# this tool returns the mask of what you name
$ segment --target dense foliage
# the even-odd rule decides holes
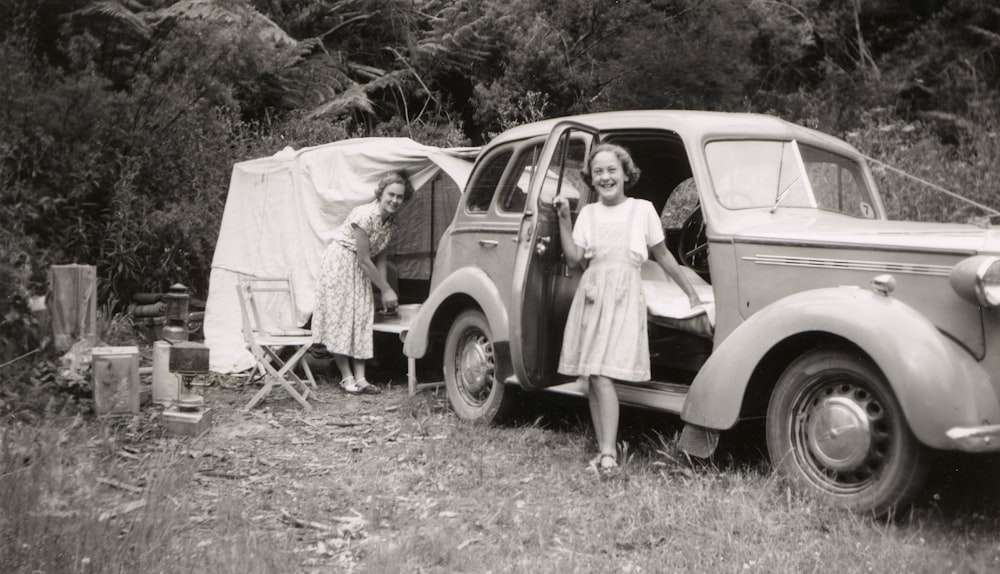
[[[993,204],[1000,109],[1000,11],[990,0],[741,0],[0,0],[0,277],[4,358],[32,347],[27,297],[45,291],[45,269],[54,262],[97,264],[102,302],[119,305],[137,291],[158,291],[179,280],[204,297],[231,166],[235,161],[357,135],[405,135],[437,145],[479,144],[512,124],[570,113],[627,108],[688,108],[768,112],[845,136],[865,152]],[[966,216],[962,209],[933,204],[920,213],[944,220]],[[900,201],[897,212],[922,209]]]

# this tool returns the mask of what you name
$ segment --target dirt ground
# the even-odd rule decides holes
[[[387,525],[372,525],[372,495],[396,489],[396,485],[355,485],[355,480],[373,476],[372,466],[402,464],[425,442],[444,440],[449,414],[442,394],[431,391],[410,399],[405,383],[381,382],[381,395],[346,395],[334,382],[321,379],[317,397],[310,398],[311,410],[305,410],[280,388],[274,388],[268,398],[249,411],[242,410],[259,387],[245,385],[245,378],[229,378],[202,390],[212,413],[212,428],[198,439],[188,439],[191,456],[197,460],[194,489],[210,509],[213,501],[239,499],[242,518],[262,531],[281,538],[291,537],[302,571],[352,570],[360,559],[381,543],[373,534]],[[404,496],[392,502],[393,506],[411,504],[411,500]],[[420,516],[419,497],[412,499],[414,516]]]

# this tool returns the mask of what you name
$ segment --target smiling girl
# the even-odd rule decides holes
[[[345,392],[373,394],[381,391],[366,380],[366,361],[373,357],[373,335],[374,309],[373,284],[380,290],[383,306],[388,312],[396,309],[399,298],[387,281],[385,249],[397,227],[395,214],[415,192],[404,172],[390,172],[382,177],[376,186],[375,201],[354,208],[339,228],[324,253],[319,274],[315,309],[312,320],[314,342],[322,345],[332,354],[341,376],[340,386]]]
[[[582,207],[575,228],[571,221],[568,200],[558,196],[554,202],[559,218],[561,243],[568,265],[586,267],[569,311],[558,369],[560,373],[577,377],[587,394],[599,450],[591,465],[605,471],[617,468],[616,444],[619,416],[618,396],[612,380],[645,381],[650,379],[650,369],[645,300],[641,285],[640,267],[650,254],[686,294],[692,307],[702,304],[694,288],[665,246],[663,230],[655,209],[649,201],[626,197],[625,190],[637,182],[640,174],[628,152],[618,145],[602,144],[594,148],[583,171],[583,178],[597,194],[599,201]]]

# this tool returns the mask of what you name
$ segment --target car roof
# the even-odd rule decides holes
[[[759,114],[681,110],[630,110],[576,115],[549,119],[514,127],[500,134],[490,142],[490,146],[508,141],[513,141],[548,134],[558,122],[570,120],[589,125],[603,131],[609,130],[648,129],[667,129],[676,132],[686,141],[701,142],[713,139],[794,139],[849,153],[858,154],[857,150],[839,138],[768,115]]]

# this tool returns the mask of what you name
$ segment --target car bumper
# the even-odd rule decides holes
[[[986,425],[973,427],[954,427],[945,433],[955,447],[962,451],[975,453],[980,452],[995,452],[1000,451],[1000,425]]]

